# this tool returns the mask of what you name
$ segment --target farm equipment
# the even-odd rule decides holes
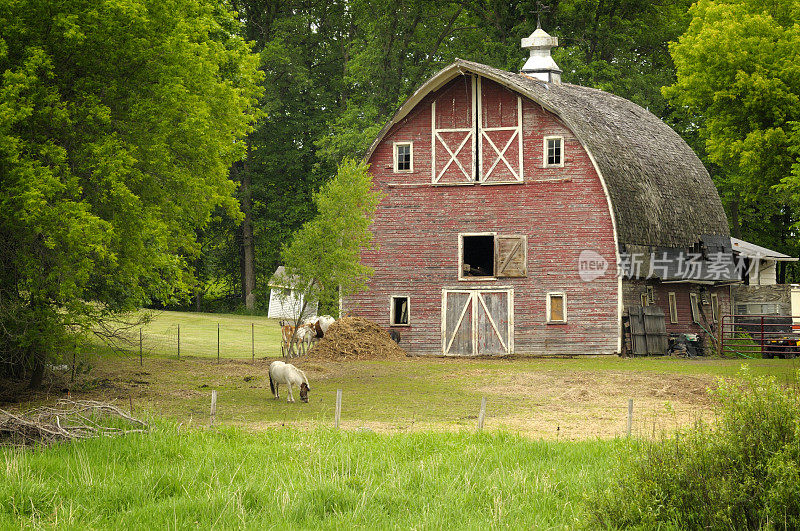
[[[775,357],[786,359],[791,359],[796,357],[800,352],[800,339],[795,336],[786,336],[782,337],[765,340],[762,351],[762,357],[768,359]]]
[[[722,319],[720,330],[721,351],[725,354],[734,354],[746,357],[759,357],[767,359],[777,358],[788,359],[800,356],[800,334],[796,330],[794,323],[796,318],[791,316],[765,315],[754,316],[750,315],[724,315]]]

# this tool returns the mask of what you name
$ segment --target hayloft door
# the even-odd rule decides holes
[[[504,290],[443,290],[442,327],[443,351],[444,355],[458,355],[463,356],[501,354],[513,353],[513,290]]]
[[[519,95],[496,83],[479,78],[477,84],[477,112],[479,119],[479,129],[478,156],[480,167],[480,182],[523,182],[522,131],[522,100]]]
[[[477,82],[475,76],[461,76],[450,83],[431,104],[432,184],[475,182],[475,169],[476,139],[475,130],[476,116],[475,95]]]

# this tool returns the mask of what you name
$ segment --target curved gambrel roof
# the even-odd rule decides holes
[[[428,94],[440,88],[458,75],[477,74],[500,83],[532,100],[559,117],[585,147],[605,183],[615,217],[619,244],[661,247],[690,247],[704,235],[729,236],[729,228],[719,195],[708,173],[697,156],[680,136],[652,113],[625,99],[599,90],[563,83],[548,83],[526,76],[463,60],[457,60],[427,81],[407,100],[377,137],[367,154],[368,158],[391,127],[400,121]]]

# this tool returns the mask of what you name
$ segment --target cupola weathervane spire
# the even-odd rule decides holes
[[[537,28],[530,36],[521,40],[521,47],[530,51],[530,55],[522,69],[521,73],[538,79],[547,82],[560,83],[561,77],[561,70],[552,58],[549,51],[554,47],[558,46],[558,41],[557,37],[552,37],[541,28],[541,18],[542,14],[550,11],[550,8],[543,5],[540,0],[536,0]]]

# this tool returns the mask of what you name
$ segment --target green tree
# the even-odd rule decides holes
[[[323,185],[319,192],[314,194],[313,201],[317,211],[316,216],[304,224],[294,235],[289,244],[283,246],[281,255],[285,270],[285,278],[279,279],[281,285],[290,287],[303,295],[303,304],[295,317],[295,328],[305,313],[305,307],[309,301],[318,300],[328,293],[338,291],[341,297],[363,290],[373,271],[361,262],[362,251],[373,249],[372,234],[369,228],[382,194],[372,189],[372,181],[367,164],[346,158],[339,167],[335,177]]]
[[[96,323],[154,299],[169,301],[184,294],[194,282],[188,260],[199,251],[195,232],[207,225],[214,209],[221,208],[228,216],[241,216],[232,194],[236,185],[227,178],[229,165],[243,154],[243,136],[250,130],[258,88],[257,62],[238,33],[238,21],[221,4],[207,0],[20,0],[0,2],[0,269],[0,371],[20,375],[30,371],[34,387],[41,379],[45,361],[59,352],[69,335],[90,330]]]
[[[758,1],[752,0],[701,0],[691,8],[692,21],[687,31],[670,47],[677,69],[677,81],[663,91],[673,104],[682,108],[699,127],[699,134],[712,167],[714,176],[732,220],[734,234],[797,256],[800,247],[794,230],[799,219],[797,209],[800,198],[800,26],[796,23],[800,15],[800,4],[795,0]]]

